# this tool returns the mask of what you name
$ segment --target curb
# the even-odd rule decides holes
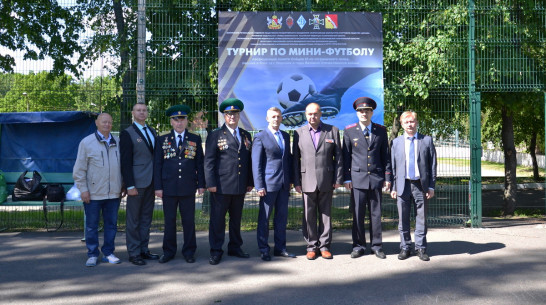
[[[530,189],[545,190],[545,183],[526,183],[524,184],[517,184],[517,189],[519,190]],[[437,191],[463,191],[469,188],[463,185],[442,185],[437,187]],[[482,184],[482,190],[504,190],[504,184]]]

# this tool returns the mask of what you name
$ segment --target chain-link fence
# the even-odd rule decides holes
[[[81,13],[81,34],[77,40],[83,46],[70,60],[75,63],[80,55],[88,56],[85,62],[78,63],[79,73],[68,71],[64,74],[49,73],[56,65],[50,60],[26,56],[29,52],[2,50],[12,56],[16,64],[12,72],[0,74],[0,112],[18,112],[60,110],[76,110],[112,113],[115,123],[114,131],[118,132],[131,123],[130,111],[137,98],[137,84],[144,84],[145,99],[150,111],[149,124],[162,133],[171,129],[164,111],[171,105],[183,103],[192,106],[189,130],[202,136],[204,142],[209,131],[217,127],[217,32],[219,11],[369,11],[382,13],[384,46],[385,123],[392,139],[402,132],[397,119],[402,111],[412,109],[419,114],[420,132],[432,135],[436,142],[439,161],[436,196],[429,202],[428,219],[430,225],[461,225],[471,218],[469,191],[472,129],[479,128],[471,125],[472,115],[480,116],[480,108],[471,108],[471,96],[476,92],[536,92],[544,89],[544,32],[525,32],[522,23],[538,22],[537,30],[544,29],[546,21],[545,5],[538,0],[525,7],[515,1],[385,1],[254,1],[169,1],[145,0],[146,44],[144,48],[137,45],[138,9],[138,1],[101,1],[85,2],[61,0],[58,4],[69,11]],[[41,209],[0,206],[1,227],[17,230],[40,226],[35,222],[41,219]],[[334,195],[333,226],[350,227],[352,221],[348,191],[339,188]],[[244,226],[249,229],[255,228],[258,216],[258,196],[253,192],[247,195],[243,217]],[[289,228],[300,228],[302,215],[302,196],[293,192],[290,201]],[[208,226],[208,194],[197,198],[197,229],[207,230]],[[83,213],[81,208],[70,208],[64,213],[65,227],[81,230]],[[398,216],[395,201],[385,195],[383,203],[384,224],[395,224]],[[154,214],[153,229],[162,229],[163,217],[159,199]],[[139,53],[146,53],[144,78],[140,80],[137,61]],[[58,221],[60,216],[53,207],[50,218],[52,222]],[[122,230],[125,222],[123,203],[119,223]],[[40,3],[34,3],[32,8],[40,10]]]

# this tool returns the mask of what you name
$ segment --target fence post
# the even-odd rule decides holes
[[[476,92],[475,57],[475,4],[474,0],[469,0],[468,5],[469,14],[468,55],[468,80],[469,92],[468,96],[470,104],[470,150],[471,148],[470,161],[471,172],[470,181],[470,201],[471,223],[472,227],[481,227],[482,223],[481,172],[481,155],[482,151],[481,142],[481,97],[479,92]]]
[[[138,0],[138,17],[137,23],[138,35],[137,42],[138,46],[137,57],[137,78],[136,89],[137,103],[145,104],[145,90],[146,56],[146,0]]]

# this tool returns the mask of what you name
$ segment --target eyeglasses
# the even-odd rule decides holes
[[[225,116],[230,116],[234,117],[239,115],[239,112],[227,112],[223,114],[227,115]]]

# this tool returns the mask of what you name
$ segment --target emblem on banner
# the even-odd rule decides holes
[[[320,29],[319,25],[324,25],[324,19],[320,19],[318,14],[314,15],[313,14],[313,19],[309,19],[309,24],[313,26],[313,29]]]
[[[338,28],[338,24],[337,15],[335,14],[328,14],[326,15],[325,16],[325,28],[328,29],[336,29]]]
[[[300,29],[304,29],[302,28],[304,27],[306,23],[306,20],[301,14],[297,21],[298,26],[299,24]]]
[[[269,29],[276,30],[281,29],[282,25],[282,17],[279,18],[275,15],[274,14],[271,18],[267,17],[267,21],[268,27]]]
[[[290,30],[294,24],[294,20],[290,14],[289,16],[286,20],[286,25],[287,25]]]

